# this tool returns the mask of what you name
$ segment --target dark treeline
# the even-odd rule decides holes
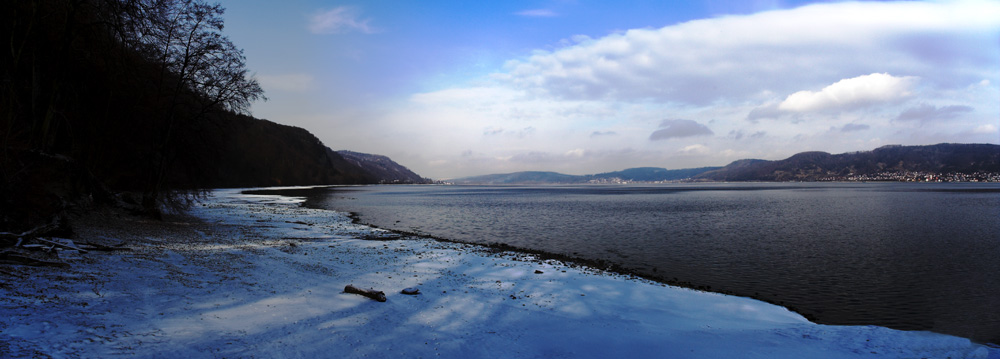
[[[0,141],[0,215],[0,231],[19,230],[44,221],[78,202],[125,201],[154,216],[166,206],[182,203],[199,189],[223,186],[245,186],[368,182],[364,176],[334,169],[322,143],[304,130],[246,117],[251,102],[264,98],[262,89],[247,71],[242,51],[223,35],[222,8],[199,0],[14,0],[0,2]]]

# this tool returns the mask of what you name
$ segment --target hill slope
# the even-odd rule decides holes
[[[395,162],[386,156],[380,155],[361,153],[343,150],[339,151],[334,151],[327,148],[328,153],[344,158],[346,162],[361,169],[366,173],[373,183],[419,184],[430,183],[433,181],[421,177],[407,168]]]
[[[499,185],[528,184],[562,184],[585,183],[586,179],[582,176],[568,175],[554,172],[540,171],[525,171],[505,174],[493,174],[487,175],[466,177],[454,179],[447,181],[456,184],[476,184]]]
[[[638,182],[677,181],[688,179],[699,174],[709,171],[718,169],[722,167],[707,167],[684,169],[678,169],[670,170],[662,168],[650,167],[641,167],[639,168],[632,168],[620,171],[604,173],[587,176],[589,181],[601,182],[602,181],[613,182],[617,181]]]
[[[803,152],[782,160],[773,161],[761,160],[744,160],[736,161],[722,168],[695,176],[696,180],[725,181],[814,181],[837,180],[904,180],[908,178],[919,178],[930,179],[941,175],[954,174],[988,176],[987,173],[1000,173],[1000,145],[986,144],[937,144],[924,146],[886,146],[870,151],[836,154],[831,154],[824,152]]]
[[[328,153],[324,144],[311,133],[304,129],[245,116],[233,116],[216,122],[214,126],[215,134],[211,131],[203,135],[217,151],[207,152],[200,160],[209,163],[202,168],[210,169],[203,185],[207,187],[247,187],[292,185],[349,184],[374,183],[378,181],[361,168],[349,162],[336,153]]]
[[[675,181],[687,179],[707,171],[719,169],[721,167],[708,167],[688,169],[668,170],[663,168],[649,167],[627,169],[620,171],[603,173],[591,175],[570,175],[553,172],[535,171],[529,171],[504,174],[496,174],[458,178],[448,181],[457,184],[563,184],[641,182]]]

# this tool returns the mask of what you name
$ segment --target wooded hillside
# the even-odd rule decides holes
[[[903,180],[907,173],[920,173],[933,177],[951,174],[963,174],[979,180],[990,180],[1000,173],[1000,146],[991,144],[944,144],[922,146],[885,146],[869,151],[835,154],[814,151],[800,153],[783,160],[774,161],[760,160],[739,160],[719,169],[694,176],[695,180],[729,181],[795,181],[854,180]]]
[[[199,189],[228,186],[294,185],[375,182],[366,173],[335,154],[328,154],[324,145],[306,130],[248,117],[249,104],[263,98],[263,90],[247,71],[242,51],[223,35],[222,8],[197,0],[19,0],[0,3],[0,105],[0,231],[24,230],[74,207],[93,202],[131,201],[148,214],[156,215],[166,206],[183,202]],[[131,192],[126,198],[116,193]]]

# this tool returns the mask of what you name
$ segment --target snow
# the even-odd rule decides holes
[[[175,230],[145,231],[138,235],[111,231],[80,234],[114,243],[131,237],[130,252],[92,252],[68,257],[72,268],[0,267],[0,357],[186,357],[197,358],[232,357],[294,358],[337,357],[477,358],[482,357],[565,358],[650,357],[693,358],[1000,358],[999,350],[973,343],[967,339],[927,332],[907,332],[872,326],[833,326],[813,324],[785,308],[750,299],[680,288],[520,254],[497,253],[484,248],[425,239],[365,240],[357,238],[385,232],[351,223],[346,214],[300,207],[301,198],[241,194],[239,190],[220,190],[190,213],[206,223],[174,223]],[[347,284],[384,291],[388,300],[383,303],[342,291]],[[408,286],[420,289],[418,296],[399,293]]]

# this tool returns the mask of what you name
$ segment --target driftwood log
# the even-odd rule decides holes
[[[344,290],[345,293],[358,294],[372,299],[381,302],[386,302],[387,300],[385,294],[381,291],[377,291],[373,289],[364,289],[358,288],[352,285],[347,285]]]

